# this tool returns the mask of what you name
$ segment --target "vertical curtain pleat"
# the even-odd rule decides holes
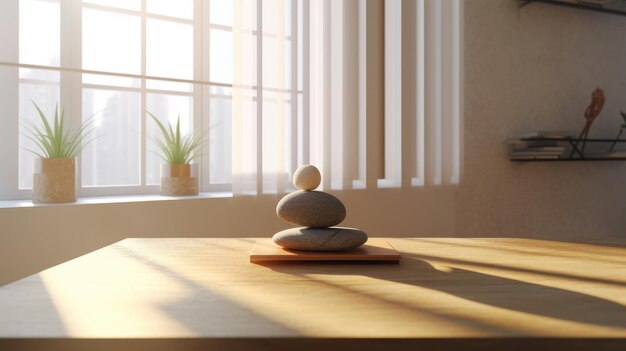
[[[241,195],[245,194],[252,195],[257,194],[257,128],[260,128],[257,124],[257,90],[253,89],[257,82],[257,41],[253,32],[256,28],[256,0],[234,0],[233,23],[233,66],[232,117],[232,190],[235,195]]]
[[[461,149],[461,31],[460,23],[461,19],[461,0],[425,0],[425,69],[424,81],[425,95],[425,126],[426,134],[424,138],[426,145],[424,156],[426,184],[439,185],[455,184],[459,182],[460,175]]]
[[[451,87],[452,91],[451,97],[452,111],[452,133],[451,137],[452,149],[452,153],[450,161],[452,164],[452,172],[450,180],[451,184],[459,184],[461,176],[462,150],[462,105],[463,107],[462,99],[463,95],[462,90],[462,64],[463,60],[462,39],[462,20],[463,22],[462,10],[463,2],[460,0],[451,0],[451,8],[450,25],[452,28],[452,36],[449,44],[452,48],[450,53],[452,57],[451,78],[453,82]]]
[[[346,4],[349,0],[341,1],[330,1],[330,29],[329,48],[330,92],[329,99],[330,117],[328,123],[330,157],[329,169],[330,177],[330,189],[340,189],[344,188],[343,175],[344,152],[348,151],[344,148],[344,121],[348,120],[351,116],[345,116],[344,111],[344,105],[349,104],[344,95],[346,89],[345,85],[347,76],[345,77],[346,69],[343,64],[346,50],[344,50],[346,29],[344,15]]]
[[[440,118],[441,122],[441,132],[440,136],[441,140],[441,178],[440,180],[441,184],[449,184],[452,176],[452,122],[453,118],[452,87],[453,83],[452,78],[452,47],[450,44],[453,38],[453,28],[449,25],[451,17],[452,0],[441,0],[440,18],[441,47],[440,51],[441,65],[441,114]]]
[[[414,131],[415,147],[415,160],[416,164],[415,175],[411,182],[411,186],[423,186],[425,183],[425,71],[425,32],[426,28],[425,21],[425,4],[426,0],[416,0],[415,3],[415,32],[415,60],[416,72],[415,89],[416,95],[415,104],[415,127]]]
[[[326,147],[330,139],[326,131],[325,125],[327,121],[329,101],[328,78],[329,76],[327,68],[328,44],[327,37],[329,33],[328,24],[329,20],[327,15],[329,2],[328,0],[316,0],[310,2],[310,78],[310,83],[308,92],[310,97],[309,134],[309,141],[310,163],[320,168],[322,176],[322,188],[326,188],[329,178]]]
[[[384,68],[385,76],[385,110],[384,121],[385,131],[384,135],[385,157],[385,174],[384,179],[379,180],[379,187],[400,187],[402,174],[402,147],[403,143],[402,134],[402,0],[385,0],[385,23],[384,27],[385,33],[385,64]]]
[[[358,189],[362,189],[366,188],[367,167],[367,97],[367,6],[367,0],[358,0],[358,24],[357,28],[358,44],[358,51],[357,55],[358,59],[358,119],[357,152],[354,157],[358,162],[358,169],[353,184],[353,188]]]
[[[426,27],[425,50],[426,53],[425,62],[427,69],[424,77],[425,81],[425,153],[424,157],[425,167],[425,185],[440,185],[442,177],[442,80],[442,64],[441,60],[442,40],[441,29],[442,25],[441,20],[441,0],[426,0],[426,14],[425,23]]]
[[[354,183],[359,177],[359,124],[361,123],[359,113],[359,87],[362,83],[359,73],[359,0],[348,0],[343,3],[343,47],[343,59],[341,63],[343,70],[343,85],[342,83],[343,109],[342,113],[343,121],[343,136],[344,140],[343,144],[344,154],[342,165],[342,188],[347,189],[354,188]]]

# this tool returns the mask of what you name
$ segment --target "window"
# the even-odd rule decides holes
[[[158,192],[160,159],[151,140],[159,134],[146,112],[154,113],[165,122],[174,122],[180,114],[183,131],[204,130],[207,134],[199,162],[202,191],[232,191],[236,194],[280,193],[290,190],[290,176],[300,163],[314,163],[323,170],[323,188],[333,190],[434,185],[458,182],[460,171],[460,5],[460,0],[378,1],[244,0],[92,0],[72,1],[50,0],[10,0],[0,4],[0,89],[7,113],[20,118],[7,117],[0,132],[5,148],[0,153],[4,161],[16,164],[16,172],[4,171],[0,176],[0,199],[29,198],[32,178],[33,143],[23,135],[23,127],[38,119],[31,100],[51,114],[58,102],[74,126],[96,114],[92,141],[85,147],[79,159],[78,196],[149,194]]]
[[[28,0],[19,2],[19,34],[19,58],[20,62],[37,65],[50,66],[60,66],[60,6],[58,1],[49,1]],[[30,101],[37,101],[41,108],[47,111],[53,111],[59,99],[60,91],[60,73],[55,71],[24,68],[19,68],[19,99],[20,123],[28,125],[37,121],[37,114]],[[30,140],[22,136],[19,140],[19,189],[28,189],[32,187],[33,160],[34,156],[29,150],[36,150],[35,144]]]

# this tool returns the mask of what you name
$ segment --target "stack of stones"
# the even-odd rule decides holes
[[[321,181],[320,171],[313,165],[304,165],[297,169],[293,177],[294,186],[299,190],[287,195],[280,200],[276,209],[278,216],[286,222],[302,226],[298,228],[292,228],[276,233],[273,237],[273,241],[278,245],[287,249],[313,251],[341,251],[354,249],[364,244],[368,238],[366,233],[358,229],[341,227],[334,227],[346,218],[346,209],[344,205],[338,198],[324,192],[313,190],[318,187]]]

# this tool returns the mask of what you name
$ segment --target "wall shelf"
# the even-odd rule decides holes
[[[583,159],[577,158],[568,158],[546,159],[511,159],[510,162],[578,162],[601,161],[626,161],[626,157],[588,157]]]
[[[570,150],[557,158],[532,158],[526,159],[514,158],[510,158],[510,161],[515,162],[564,162],[599,161],[626,161],[626,151],[619,150],[615,153],[620,155],[618,156],[608,156],[612,153],[608,152],[605,154],[585,154],[581,148],[584,143],[594,144],[599,143],[606,143],[612,146],[622,143],[626,143],[626,139],[616,139],[592,138],[584,139],[572,137],[534,137],[530,138],[519,138],[518,141],[524,141],[544,143],[566,143],[570,146]]]
[[[591,1],[567,0],[523,0],[521,7],[523,7],[532,3],[542,3],[560,6],[580,9],[604,13],[623,16],[626,16],[626,0],[616,0],[606,1],[606,4],[595,3]]]

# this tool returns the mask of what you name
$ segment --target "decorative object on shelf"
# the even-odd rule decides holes
[[[319,186],[321,178],[318,169],[311,165],[303,165],[294,173],[293,182],[295,187],[300,190],[287,195],[280,200],[276,209],[277,215],[286,222],[302,226],[302,228],[292,228],[276,233],[272,239],[277,245],[287,249],[313,251],[340,251],[356,249],[365,243],[368,238],[366,233],[358,229],[341,227],[333,227],[343,221],[346,215],[346,209],[342,202],[335,197],[324,192],[313,190]]]
[[[535,132],[522,134],[508,140],[506,142],[514,147],[509,155],[510,160],[519,162],[524,161],[619,161],[626,160],[626,152],[618,152],[599,154],[586,155],[580,150],[579,145],[582,142],[597,143],[626,143],[626,139],[581,139],[553,132]],[[571,148],[571,152],[567,155],[562,151],[567,147]]]
[[[174,128],[170,124],[166,127],[153,113],[147,112],[155,122],[161,132],[161,139],[155,138],[154,142],[161,151],[161,155],[158,155],[167,163],[161,165],[161,173],[160,194],[166,196],[191,196],[199,194],[198,179],[198,170],[196,165],[191,163],[193,159],[199,156],[198,152],[202,144],[203,134],[199,132],[192,132],[181,136],[180,125],[180,114],[178,117]]]
[[[592,93],[592,101],[585,111],[584,115],[586,122],[578,137],[573,137],[570,133],[554,132],[533,132],[521,134],[507,140],[507,144],[514,146],[509,154],[510,161],[605,161],[626,160],[626,152],[613,153],[614,148],[617,143],[626,142],[626,140],[620,140],[621,135],[626,126],[626,113],[622,112],[622,117],[625,123],[621,128],[616,139],[612,139],[598,138],[594,139],[588,137],[592,124],[602,111],[605,101],[605,96],[602,89],[596,88]],[[585,155],[585,150],[587,142],[592,143],[603,143],[612,142],[609,153]],[[564,156],[567,147],[570,148],[569,156]]]
[[[580,148],[580,152],[584,155],[586,144],[586,139],[588,139],[588,135],[593,122],[598,116],[602,110],[605,102],[605,98],[604,93],[600,88],[596,88],[592,94],[592,100],[590,104],[587,108],[584,115],[586,120],[585,126],[583,128],[578,138],[582,142],[582,146]]]
[[[626,16],[626,1],[606,0],[522,0],[521,8],[531,3],[542,3],[586,10],[617,15]]]
[[[33,104],[36,109],[41,122],[39,126],[33,125],[27,128],[29,133],[26,137],[33,141],[40,151],[28,150],[38,156],[34,161],[33,186],[33,195],[32,202],[37,203],[64,203],[76,201],[76,163],[75,159],[78,154],[91,140],[84,142],[84,138],[93,130],[86,130],[93,123],[95,115],[86,120],[74,133],[66,124],[64,110],[59,117],[58,108],[58,103],[55,107],[54,117],[51,123],[37,104],[33,100]]]
[[[559,159],[565,151],[565,147],[559,144],[557,140],[565,140],[571,137],[568,133],[549,131],[543,131],[539,132],[535,132],[520,134],[513,138],[506,140],[508,144],[513,146],[509,156],[511,160],[523,160],[546,159]],[[545,138],[550,138],[550,140],[545,140]]]
[[[624,130],[625,128],[626,130],[626,113],[625,113],[622,111],[620,111],[621,117],[623,118],[624,122],[623,126],[622,124],[619,131],[614,141],[609,149],[609,152],[613,152],[616,145],[620,139],[621,136]]]

